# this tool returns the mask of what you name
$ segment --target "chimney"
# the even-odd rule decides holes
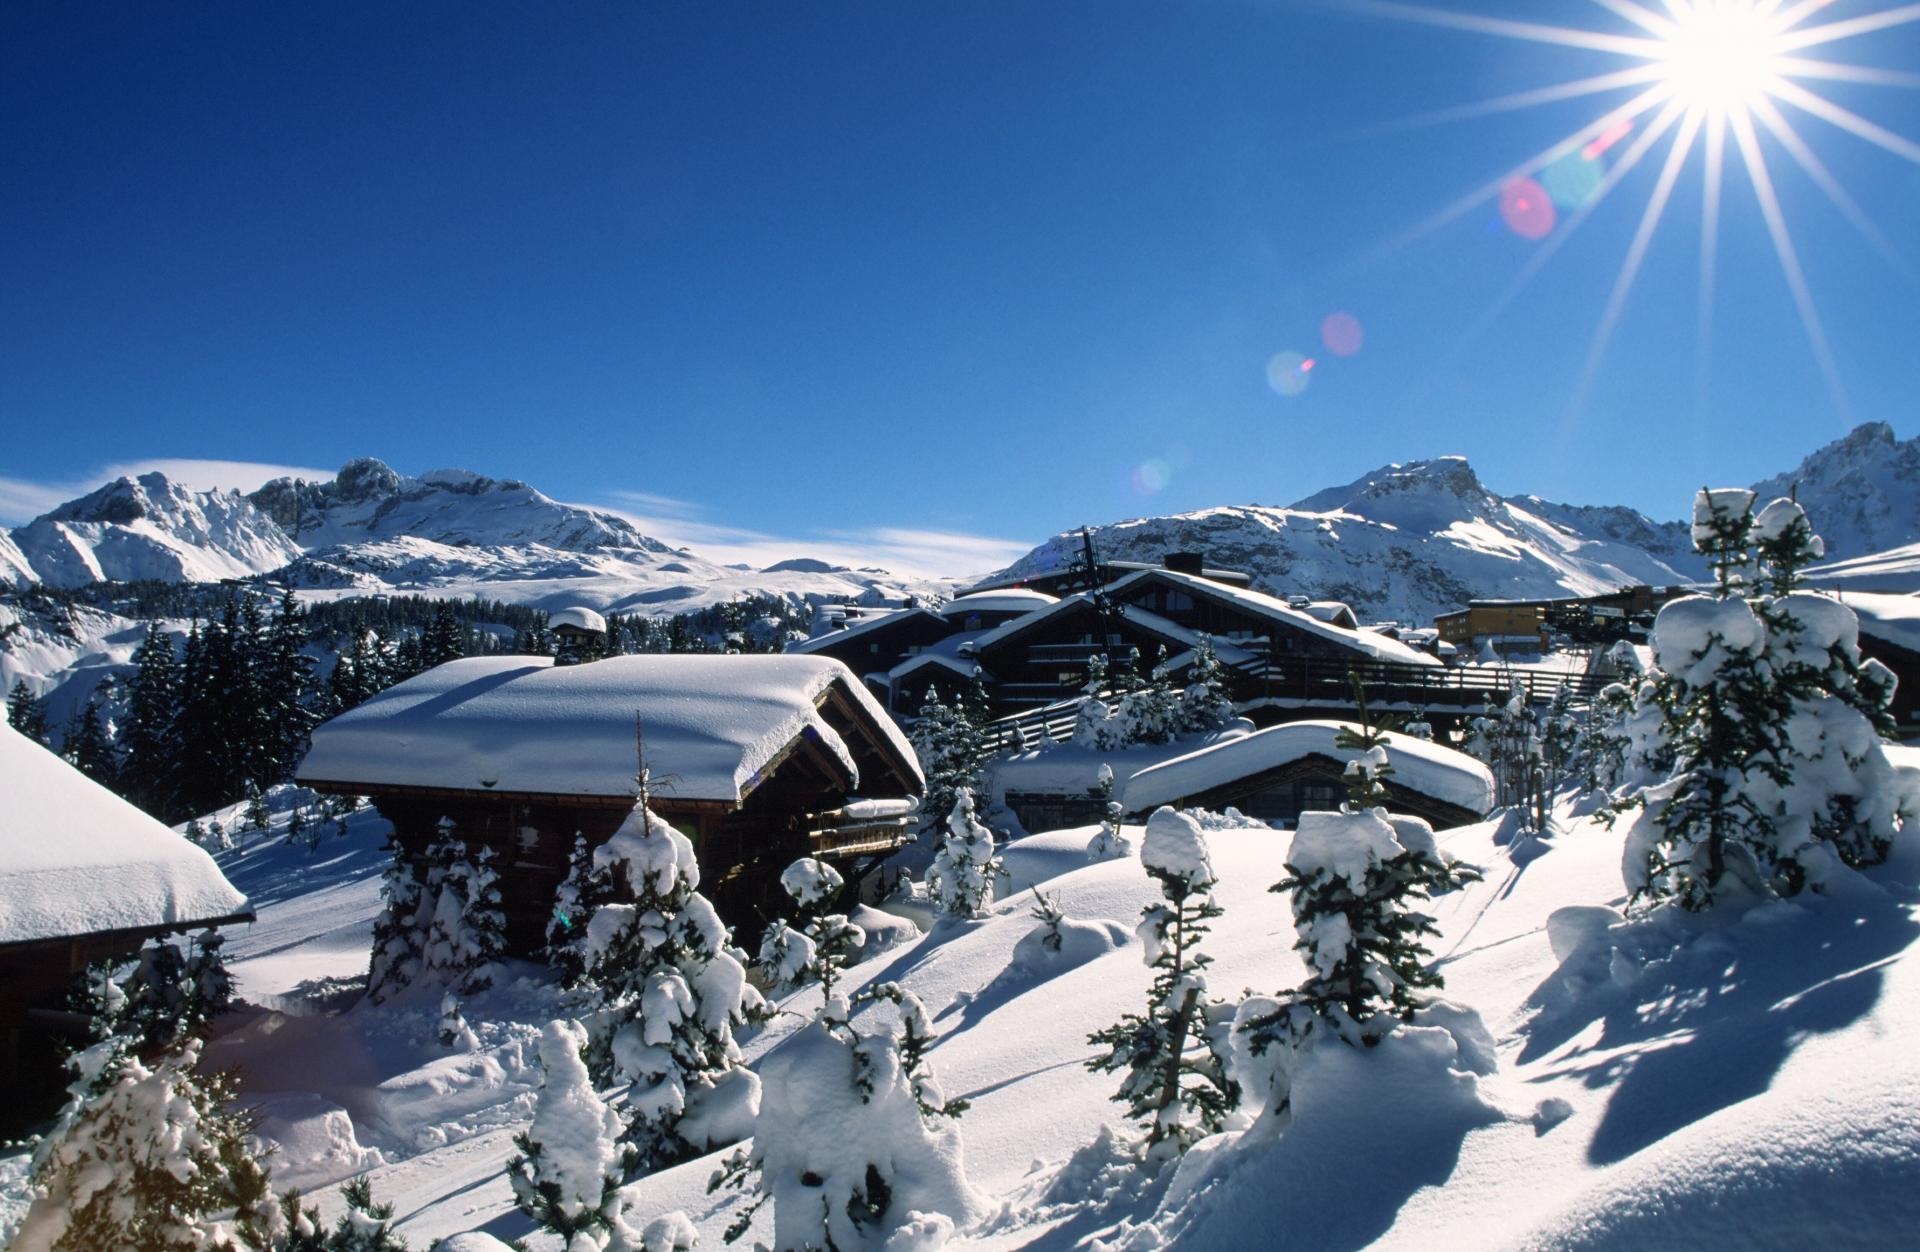
[[[1184,552],[1168,552],[1163,555],[1163,567],[1168,570],[1196,576],[1202,575],[1204,570],[1204,553],[1186,551]]]

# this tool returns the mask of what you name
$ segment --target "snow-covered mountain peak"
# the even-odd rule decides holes
[[[308,550],[408,537],[461,547],[536,546],[575,552],[629,549],[660,555],[679,555],[681,550],[644,534],[618,515],[557,502],[519,480],[493,478],[463,469],[437,469],[417,477],[404,476],[374,457],[350,460],[331,482],[276,478],[249,497],[253,504]]]
[[[1840,439],[1813,452],[1794,470],[1754,485],[1762,500],[1794,491],[1826,545],[1828,556],[1837,559],[1854,558],[1920,541],[1920,438],[1900,441],[1886,422],[1862,424]]]
[[[214,581],[275,570],[299,555],[299,548],[237,492],[195,491],[174,482],[161,473],[153,472],[134,478],[122,477],[63,505],[11,533],[12,544],[37,579],[55,587],[71,587],[104,580]]]
[[[1500,513],[1501,501],[1486,489],[1465,457],[1454,455],[1383,466],[1347,484],[1318,492],[1292,505],[1294,510],[1322,513],[1346,512],[1393,526],[1422,531],[1441,531],[1454,522],[1485,520]]]

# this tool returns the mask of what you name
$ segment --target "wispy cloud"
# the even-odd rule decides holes
[[[237,489],[249,493],[275,477],[289,476],[331,481],[333,470],[260,462],[183,458],[158,458],[144,460],[115,462],[74,480],[37,480],[0,476],[0,524],[20,525],[120,477],[134,477],[156,471],[193,490]]]
[[[647,493],[616,492],[616,502],[591,505],[624,517],[650,536],[690,548],[702,558],[724,564],[746,564],[756,569],[803,556],[855,568],[879,568],[898,575],[935,578],[963,578],[985,573],[1011,562],[1029,549],[1028,543],[958,532],[888,527],[822,530],[784,536],[701,519],[701,506],[667,498],[677,511],[640,507]]]

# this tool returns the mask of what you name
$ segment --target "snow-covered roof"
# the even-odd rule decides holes
[[[960,596],[942,605],[939,611],[944,618],[972,612],[1011,612],[1026,613],[1056,602],[1057,597],[1035,590],[1024,588],[1008,588],[976,592]]]
[[[891,680],[898,680],[927,665],[936,665],[969,679],[978,673],[985,682],[991,677],[972,657],[962,657],[939,652],[928,651],[911,656],[890,671],[886,677]]]
[[[1243,610],[1318,636],[1381,661],[1427,666],[1439,664],[1434,657],[1400,642],[1371,632],[1351,630],[1332,625],[1275,597],[1251,589],[1224,585],[1205,578],[1170,570],[1144,571],[1121,580],[1113,586],[1112,591],[1118,593],[1141,579],[1160,579],[1177,583],[1197,594],[1218,602],[1229,603]]]
[[[1348,723],[1318,720],[1286,723],[1212,745],[1140,771],[1126,781],[1120,799],[1127,812],[1140,812],[1217,788],[1310,755],[1320,755],[1344,762],[1359,754],[1335,745],[1335,738]],[[1465,753],[1401,734],[1388,734],[1386,747],[1392,771],[1389,783],[1482,815],[1491,809],[1495,797],[1493,777],[1484,764]]]
[[[600,613],[589,608],[575,606],[557,610],[550,614],[548,621],[549,629],[572,627],[595,633],[604,634],[607,629],[606,621]]]
[[[1847,591],[1838,598],[1857,615],[1862,633],[1871,635],[1920,653],[1920,596]]]
[[[639,655],[557,668],[545,657],[482,657],[452,661],[395,686],[318,728],[296,775],[302,782],[587,796],[634,795],[636,712],[642,717],[648,766],[661,798],[739,803],[760,780],[759,775],[798,737],[812,738],[860,782],[852,749],[821,715],[816,705],[835,684],[888,743],[902,770],[919,783],[915,753],[892,721],[844,665],[829,658],[782,655]]]
[[[839,644],[884,626],[898,624],[917,615],[945,623],[940,616],[923,608],[910,608],[882,614],[859,620],[840,629],[833,630],[806,640],[789,643],[785,650],[787,654],[809,654],[826,647]]]
[[[0,945],[109,931],[185,928],[252,913],[246,897],[232,886],[206,852],[0,721],[0,779],[4,779],[5,801],[0,804]]]

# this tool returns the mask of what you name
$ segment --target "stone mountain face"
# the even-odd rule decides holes
[[[1844,437],[1812,453],[1794,470],[1754,485],[1763,500],[1786,495],[1797,486],[1797,497],[1824,541],[1829,560],[1851,559],[1920,541],[1920,437],[1900,442],[1886,423],[1865,423]]]
[[[99,581],[157,580],[195,583],[255,575],[279,568],[300,555],[298,545],[236,492],[193,492],[156,472],[135,479],[123,477],[10,532],[9,542],[37,582],[64,589]],[[0,550],[0,567],[16,564],[11,554]]]
[[[557,502],[522,482],[488,477],[460,470],[437,470],[416,478],[403,477],[378,459],[365,458],[349,462],[332,482],[314,483],[286,477],[270,481],[248,499],[308,551],[373,541],[412,538],[459,547],[505,547],[535,545],[577,553],[626,548],[664,556],[680,551],[642,533],[617,515]]]

